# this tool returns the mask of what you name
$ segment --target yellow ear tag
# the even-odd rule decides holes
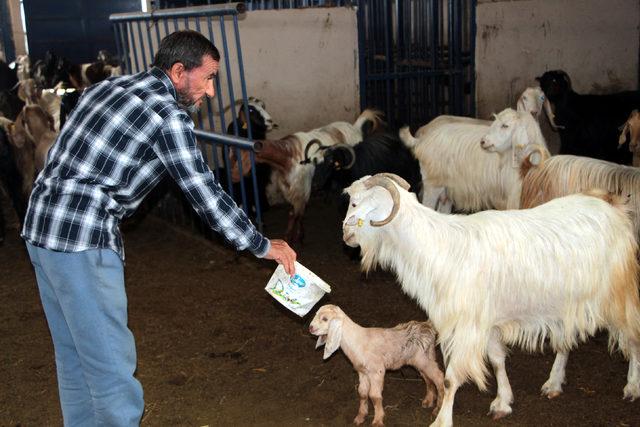
[[[358,219],[357,224],[358,227],[362,227],[364,225],[364,221],[362,219]]]
[[[247,127],[248,127],[246,122],[244,122],[242,128],[243,129],[245,129],[246,131]]]

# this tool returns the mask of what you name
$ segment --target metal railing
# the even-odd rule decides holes
[[[237,118],[239,101],[246,117],[249,117],[248,97],[246,87],[238,23],[238,16],[246,10],[245,3],[226,3],[224,4],[175,9],[166,9],[149,12],[111,14],[110,19],[115,33],[118,55],[123,61],[127,73],[143,72],[152,62],[161,40],[167,35],[177,30],[190,29],[204,34],[221,50],[222,60],[218,74],[215,79],[216,96],[213,101],[208,97],[194,119],[197,129],[195,133],[205,159],[225,189],[254,220],[258,228],[262,231],[262,216],[258,192],[251,124],[247,119],[247,139],[238,137],[241,131]],[[251,169],[251,188],[247,188],[245,180],[241,179],[234,185],[231,169],[236,168],[241,177],[246,175],[242,169],[241,150],[249,153]],[[173,221],[193,223],[193,217],[184,222],[173,214]],[[230,150],[235,153],[236,162],[230,160]],[[227,111],[231,112],[229,121],[224,115]],[[236,100],[239,85],[240,98]],[[253,197],[253,203],[249,203],[251,193]],[[235,56],[235,64],[230,60]]]

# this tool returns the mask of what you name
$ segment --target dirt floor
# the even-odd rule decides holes
[[[146,407],[142,426],[349,426],[357,412],[357,375],[340,350],[325,362],[307,329],[314,310],[303,319],[289,313],[263,290],[276,264],[247,255],[237,256],[232,250],[175,228],[156,218],[148,217],[124,235],[127,257],[126,274],[131,329],[136,337],[138,353],[138,377],[144,386]],[[473,383],[462,386],[455,398],[454,423],[459,426],[640,426],[640,402],[629,403],[621,400],[628,366],[619,354],[608,355],[606,337],[600,334],[571,354],[564,394],[552,401],[540,396],[540,386],[545,382],[553,360],[552,353],[530,355],[514,349],[506,364],[515,396],[512,416],[494,422],[486,415],[496,389],[492,377],[489,392],[481,393]],[[0,250],[0,297],[3,304],[0,317],[0,426],[53,426],[62,425],[57,395],[53,350],[27,254],[14,226]],[[301,262],[328,282],[334,291],[320,302],[340,305],[351,318],[364,326],[392,326],[402,321],[426,319],[425,313],[404,293],[391,274],[378,271],[363,278],[358,265],[343,254],[335,206],[316,196],[307,210],[305,246],[298,256]],[[412,368],[387,373],[383,396],[388,426],[428,425],[433,419],[430,411],[419,406],[426,388]],[[287,210],[277,207],[267,213],[265,234],[272,237],[282,236]]]

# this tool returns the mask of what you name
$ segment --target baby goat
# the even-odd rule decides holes
[[[309,327],[310,333],[319,337],[315,348],[325,345],[323,358],[327,360],[340,346],[359,374],[358,392],[360,399],[359,411],[353,422],[358,425],[362,424],[368,412],[368,399],[370,398],[374,406],[374,419],[372,425],[377,426],[383,425],[384,411],[382,403],[382,393],[385,373],[387,369],[396,370],[407,364],[416,368],[427,384],[427,391],[422,403],[423,407],[432,407],[437,394],[437,402],[434,414],[440,409],[444,392],[444,376],[436,360],[436,333],[430,321],[426,322],[413,321],[397,325],[393,328],[364,328],[352,321],[337,305],[323,305],[317,312]]]

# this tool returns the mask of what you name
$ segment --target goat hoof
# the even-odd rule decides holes
[[[432,398],[428,399],[424,399],[421,403],[421,406],[424,408],[431,408],[434,404],[434,399]]]
[[[365,416],[358,415],[353,421],[354,424],[356,425],[360,425],[364,423],[365,417]]]
[[[509,411],[490,411],[488,415],[491,415],[492,419],[495,421],[510,415],[511,412]]]
[[[627,384],[624,388],[623,393],[624,391],[623,398],[623,399],[632,402],[637,399],[640,398],[640,385],[635,385]]]

